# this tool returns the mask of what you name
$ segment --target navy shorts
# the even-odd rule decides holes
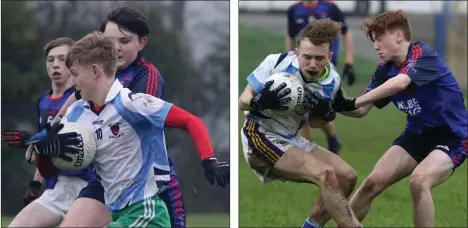
[[[462,139],[451,134],[444,133],[434,134],[417,134],[409,130],[405,130],[399,137],[394,140],[393,145],[397,145],[402,147],[404,149],[419,163],[425,159],[433,150],[440,150],[444,152],[451,158],[454,165],[454,169],[461,165],[467,157],[468,145],[468,139]]]
[[[186,214],[179,181],[172,162],[173,161],[169,160],[171,172],[170,178],[171,180],[168,186],[164,191],[159,194],[159,196],[165,203],[168,209],[171,221],[171,227],[175,227],[179,228],[182,227],[186,227]],[[95,181],[90,181],[86,187],[82,189],[78,197],[79,198],[89,198],[97,200],[104,204],[105,204],[104,195],[104,188],[98,180],[93,180]]]

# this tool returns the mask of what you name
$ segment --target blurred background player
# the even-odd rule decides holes
[[[239,99],[239,109],[249,111],[241,133],[244,156],[249,166],[264,184],[276,179],[317,185],[320,190],[320,195],[303,225],[302,228],[321,227],[331,218],[340,225],[347,227],[361,227],[347,203],[347,198],[353,190],[357,180],[356,171],[340,157],[299,135],[299,131],[307,118],[311,127],[315,124],[333,120],[336,116],[331,106],[336,93],[340,87],[340,76],[330,64],[332,42],[339,33],[341,26],[330,19],[320,19],[310,23],[299,33],[297,52],[291,52],[268,55],[264,60],[247,78],[248,83]],[[269,78],[273,74],[279,72],[287,72],[299,78],[304,83],[305,97],[303,103],[305,107],[293,112],[286,118],[279,116],[274,112],[282,108],[282,102],[290,100],[287,94],[291,92],[289,88],[284,89],[285,84],[279,86],[273,90],[269,90],[273,83]]]
[[[407,121],[405,129],[394,141],[392,146],[384,154],[350,200],[350,204],[358,219],[362,221],[369,211],[372,200],[393,184],[411,175],[409,182],[410,191],[413,203],[413,221],[415,227],[434,227],[435,213],[431,189],[446,181],[453,173],[466,159],[468,150],[467,113],[463,94],[456,79],[444,61],[432,47],[423,42],[411,42],[412,30],[406,14],[401,10],[385,12],[363,22],[363,27],[372,43],[375,51],[384,62],[380,63],[375,71],[364,95],[354,99],[337,99],[334,107],[337,112],[348,111],[343,114],[353,117],[364,117],[374,105],[380,109],[392,102],[401,111],[407,114]]]
[[[65,215],[72,205],[81,190],[94,176],[91,167],[77,172],[71,172],[57,171],[53,173],[42,168],[40,156],[35,161],[38,167],[34,179],[30,183],[30,187],[23,200],[26,206],[13,220],[9,226],[12,227],[23,227],[27,226],[44,227],[51,227],[59,225]],[[44,49],[44,56],[46,60],[46,66],[47,72],[51,80],[51,89],[39,97],[37,102],[38,120],[38,132],[48,128],[51,121],[68,98],[75,90],[72,85],[69,69],[65,65],[65,58],[69,49],[73,44],[73,40],[69,38],[58,38],[49,42]],[[11,146],[16,146],[26,148],[25,143],[31,137],[27,131],[4,131],[2,135],[4,140]],[[44,194],[40,195],[42,182],[44,182],[45,189]]]
[[[354,48],[352,39],[351,32],[346,24],[345,17],[341,10],[333,3],[328,1],[307,1],[303,0],[290,6],[287,11],[287,20],[286,51],[294,51],[296,46],[296,38],[302,29],[313,20],[328,18],[332,19],[334,21],[342,23],[341,33],[344,37],[345,49],[345,59],[344,70],[340,77],[348,80],[348,84],[351,85],[355,82],[355,75],[353,65],[353,52]],[[321,128],[326,135],[328,144],[328,149],[338,155],[341,147],[333,122],[329,122]],[[333,55],[330,62],[336,67],[340,45],[340,41],[339,36],[333,41],[332,48]],[[301,131],[301,135],[311,140],[310,132],[308,128],[303,128]]]

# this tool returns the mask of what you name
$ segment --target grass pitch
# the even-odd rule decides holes
[[[241,151],[239,151],[239,227],[300,227],[308,215],[312,206],[318,195],[318,190],[314,185],[290,183],[275,183],[263,185],[253,173],[248,166]],[[358,187],[370,172],[380,157],[391,145],[392,141],[404,130],[406,116],[395,108],[392,103],[381,111],[375,108],[365,117],[361,119],[354,119],[338,115],[335,122],[338,135],[343,145],[341,155],[358,173]],[[436,209],[436,227],[467,227],[468,222],[467,201],[467,161],[453,174],[449,180],[433,189],[432,193]],[[392,186],[374,200],[369,214],[363,222],[364,227],[412,227],[412,208],[408,177],[400,182]],[[246,78],[268,54],[284,52],[284,36],[279,35],[257,29],[239,27],[239,95],[243,90],[246,84]],[[368,60],[355,57],[355,65],[358,81],[352,88],[344,87],[350,96],[355,96],[361,93],[369,81],[377,63]],[[319,145],[327,146],[322,132],[318,129],[312,129],[312,136]],[[239,133],[244,121],[242,112],[239,112]],[[336,227],[334,222],[330,221],[327,226]],[[344,63],[341,55],[339,63]],[[242,150],[241,141],[238,147]]]

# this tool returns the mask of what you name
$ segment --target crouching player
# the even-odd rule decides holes
[[[400,110],[407,113],[407,122],[405,130],[394,140],[393,144],[382,157],[351,199],[350,203],[360,222],[364,219],[369,210],[372,200],[390,186],[410,175],[410,190],[413,202],[413,219],[415,227],[434,227],[434,206],[431,194],[431,189],[447,180],[458,166],[462,164],[466,158],[468,148],[467,113],[462,92],[453,74],[433,48],[422,42],[411,42],[411,31],[409,21],[402,10],[379,14],[374,20],[368,20],[363,23],[363,27],[367,29],[367,35],[374,44],[374,49],[384,62],[378,65],[364,95],[354,99],[348,99],[344,96],[338,96],[334,109],[346,115],[353,117],[364,117],[374,105],[381,109],[391,102]]]
[[[86,186],[87,182],[93,180],[94,176],[90,167],[77,172],[65,172],[63,171],[51,172],[52,170],[43,169],[43,160],[49,158],[39,157],[34,160],[38,168],[35,175],[34,180],[30,182],[30,188],[27,192],[23,200],[26,205],[8,226],[13,227],[53,227],[58,226],[72,205],[82,188]],[[49,123],[69,96],[75,91],[71,86],[72,82],[69,69],[65,65],[65,58],[69,49],[73,44],[73,40],[66,38],[58,38],[51,41],[45,46],[44,50],[47,72],[51,80],[51,90],[40,96],[37,103],[38,119],[38,130],[41,131],[49,127]],[[16,131],[7,131],[2,132],[3,139],[10,145],[24,148],[31,135],[24,131],[14,130]],[[31,149],[30,147],[26,154],[27,159],[31,162],[33,158]],[[46,190],[40,195],[41,187],[44,184]]]
[[[308,118],[311,124],[334,120],[335,115],[331,107],[333,98],[340,86],[340,79],[338,74],[330,65],[332,43],[340,31],[340,24],[329,19],[321,19],[312,22],[304,28],[299,35],[296,52],[269,55],[253,72],[248,78],[248,84],[239,99],[239,106],[241,110],[249,111],[241,133],[244,155],[249,165],[264,183],[278,179],[316,184],[320,189],[320,197],[302,227],[321,227],[331,218],[341,225],[348,227],[360,227],[361,225],[352,212],[346,199],[353,190],[357,179],[355,170],[351,167],[337,155],[298,135],[299,130]],[[275,114],[274,110],[279,110],[283,108],[281,104],[291,99],[287,95],[291,90],[285,88],[285,83],[274,90],[269,90],[273,82],[267,78],[275,72],[287,72],[294,75],[302,80],[307,91],[304,101],[304,110],[299,110],[286,117]]]
[[[75,122],[87,127],[93,132],[97,130],[103,133],[96,136],[97,142],[97,151],[93,163],[104,187],[106,207],[112,212],[113,222],[107,225],[111,227],[171,227],[169,215],[165,203],[159,198],[158,194],[170,180],[170,169],[164,139],[164,127],[173,127],[187,130],[192,137],[200,154],[207,154],[214,158],[213,151],[207,130],[200,119],[174,105],[170,104],[150,95],[139,93],[134,94],[123,86],[115,77],[117,66],[118,55],[112,39],[98,32],[87,35],[73,45],[67,56],[67,64],[76,83],[76,87],[81,91],[82,100],[74,103],[67,111],[60,124],[55,125],[52,130],[62,127],[64,123]],[[52,156],[59,156],[68,151],[55,147],[47,147],[59,139],[61,147],[78,146],[79,142],[71,139],[60,141],[61,137],[56,131],[52,131],[39,143],[46,146],[37,148],[37,153]],[[205,159],[203,163],[206,175],[224,184],[229,183],[229,164],[215,160]],[[110,126],[119,125],[119,132],[112,131]],[[92,125],[96,122],[103,124]]]

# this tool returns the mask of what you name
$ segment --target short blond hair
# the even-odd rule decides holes
[[[93,32],[88,34],[78,41],[72,46],[67,54],[66,61],[66,66],[69,68],[76,62],[81,65],[97,64],[102,64],[104,72],[108,75],[114,75],[117,69],[117,65],[118,55],[117,50],[112,39],[106,36],[100,32]]]
[[[298,36],[297,45],[299,46],[300,42],[305,39],[309,40],[313,45],[320,45],[328,42],[331,51],[333,42],[339,34],[341,32],[342,24],[339,22],[334,21],[328,18],[324,19],[315,20],[310,23],[300,32]]]

